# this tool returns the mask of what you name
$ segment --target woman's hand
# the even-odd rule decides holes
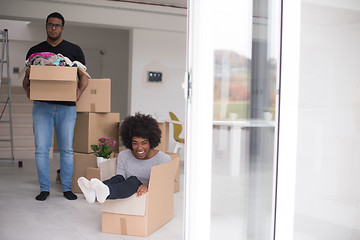
[[[139,197],[144,194],[148,192],[148,183],[140,185],[137,191],[137,197]]]

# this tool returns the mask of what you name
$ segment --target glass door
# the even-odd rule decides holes
[[[188,85],[187,118],[187,133],[185,175],[186,202],[185,239],[223,239],[269,240],[274,238],[277,140],[278,103],[280,62],[280,34],[281,4],[280,0],[213,0],[211,1],[189,1],[189,32],[188,66],[189,78],[185,79]]]
[[[219,239],[224,238],[254,240],[269,240],[273,238],[274,219],[275,177],[276,164],[274,151],[275,147],[275,123],[277,111],[276,105],[279,73],[280,5],[279,1],[260,0],[234,1],[215,1],[214,21],[214,87],[212,164],[211,239]]]

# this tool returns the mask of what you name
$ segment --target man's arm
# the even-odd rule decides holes
[[[30,99],[30,82],[29,77],[30,71],[30,67],[25,71],[25,75],[23,81],[23,87],[26,93],[28,98]]]
[[[78,88],[77,90],[77,94],[76,96],[78,101],[83,92],[86,88],[88,85],[88,76],[78,68],[77,70],[79,78]]]

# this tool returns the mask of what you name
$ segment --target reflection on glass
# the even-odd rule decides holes
[[[250,59],[244,55],[241,55],[235,51],[219,49],[215,49],[214,55],[215,62],[214,67],[214,120],[239,119],[247,119],[250,115],[250,81],[251,75],[250,66]]]
[[[215,7],[214,17],[217,21],[214,21],[214,77],[214,120],[237,119],[244,119],[249,118],[250,83],[251,71],[250,58],[251,60],[252,30],[252,1],[248,0],[244,1],[224,0],[226,1],[217,1]]]
[[[278,64],[277,53],[278,36],[274,34],[274,27],[278,28],[280,26],[274,26],[274,19],[269,19],[269,16],[274,16],[277,5],[275,1],[262,0],[256,1],[241,1],[228,0],[224,1],[219,1],[214,14],[216,19],[214,27],[214,57],[215,61],[214,66],[214,120],[244,119],[269,119],[269,114],[273,120],[275,115],[276,84]],[[268,3],[272,3],[272,9],[267,7]]]
[[[232,0],[218,0],[213,14],[215,19],[214,31],[214,102],[213,117],[214,121],[213,142],[213,157],[211,239],[219,239],[223,238],[251,240],[269,240],[273,238],[274,200],[274,160],[276,96],[279,62],[279,10],[280,6],[279,1],[265,0],[244,1]]]

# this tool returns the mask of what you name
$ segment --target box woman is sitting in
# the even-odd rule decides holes
[[[109,179],[104,181],[94,178],[89,181],[84,177],[78,178],[78,184],[88,203],[94,203],[96,198],[98,202],[102,203],[107,199],[116,199],[129,197],[135,193],[140,196],[148,191],[148,184],[152,167],[172,160],[169,155],[158,150],[153,149],[160,143],[161,137],[161,131],[156,120],[149,115],[137,113],[135,115],[126,117],[121,126],[120,131],[121,140],[127,149],[120,152],[117,158],[116,169],[116,175]]]

